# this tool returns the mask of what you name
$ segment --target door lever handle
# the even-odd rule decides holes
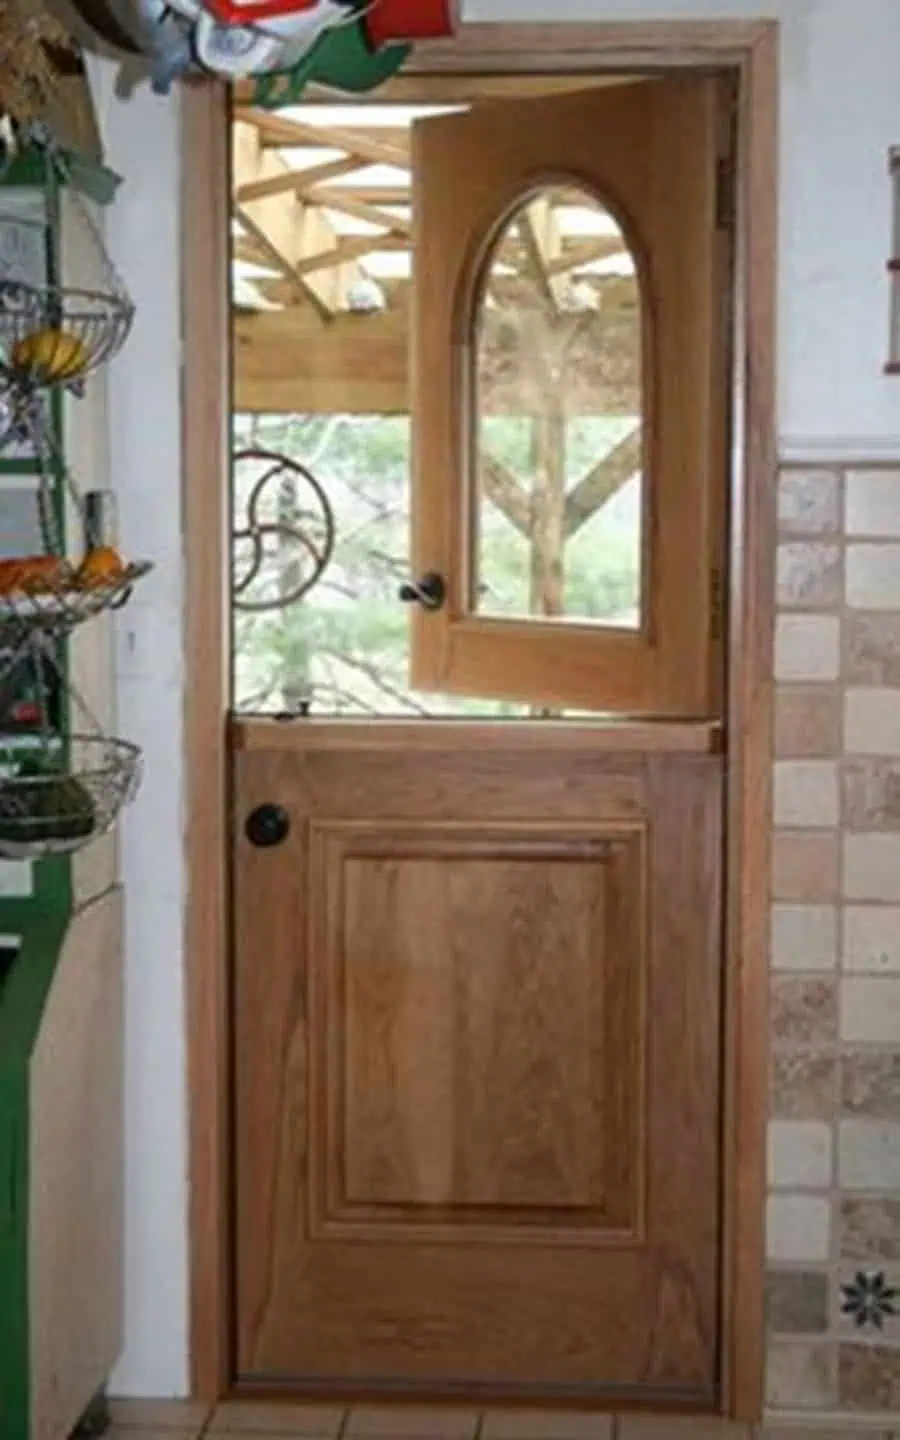
[[[399,590],[399,599],[404,603],[417,603],[425,610],[433,612],[442,609],[446,599],[446,586],[442,576],[434,572],[428,572],[418,580],[405,582]]]

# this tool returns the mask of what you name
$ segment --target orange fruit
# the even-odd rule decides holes
[[[98,587],[118,579],[126,569],[124,562],[116,549],[111,546],[98,546],[88,552],[78,570],[76,577],[77,583],[84,588]]]

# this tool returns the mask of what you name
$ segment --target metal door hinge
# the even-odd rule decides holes
[[[711,637],[714,642],[722,639],[725,627],[725,601],[724,582],[722,572],[719,567],[713,567],[711,571],[710,584],[710,623]]]
[[[734,228],[736,217],[736,192],[737,172],[735,160],[731,154],[719,158],[717,162],[716,179],[716,224],[718,229],[729,230]]]

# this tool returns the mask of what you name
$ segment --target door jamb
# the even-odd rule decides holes
[[[761,1414],[764,1341],[763,1305],[771,756],[771,658],[774,617],[775,341],[777,174],[778,29],[775,21],[463,25],[455,40],[418,47],[407,70],[413,73],[594,72],[598,70],[734,67],[739,79],[739,180],[730,561],[728,826],[724,1166],[723,1410],[734,1419],[754,1422]],[[187,85],[184,92],[182,168],[182,374],[186,685],[185,695],[187,900],[184,919],[189,1099],[190,1370],[192,1394],[209,1402],[227,1394],[231,1379],[230,1095],[229,974],[228,611],[228,507],[226,486],[230,392],[228,290],[230,167],[225,86],[205,80]]]

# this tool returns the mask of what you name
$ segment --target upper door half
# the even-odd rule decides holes
[[[413,302],[414,560],[418,577],[441,577],[444,603],[419,609],[414,620],[412,680],[421,689],[524,701],[558,710],[715,717],[721,706],[721,592],[728,391],[727,298],[730,240],[721,187],[730,162],[729,92],[722,78],[693,76],[644,81],[513,103],[494,104],[421,121],[414,127],[412,152],[416,283]]]

